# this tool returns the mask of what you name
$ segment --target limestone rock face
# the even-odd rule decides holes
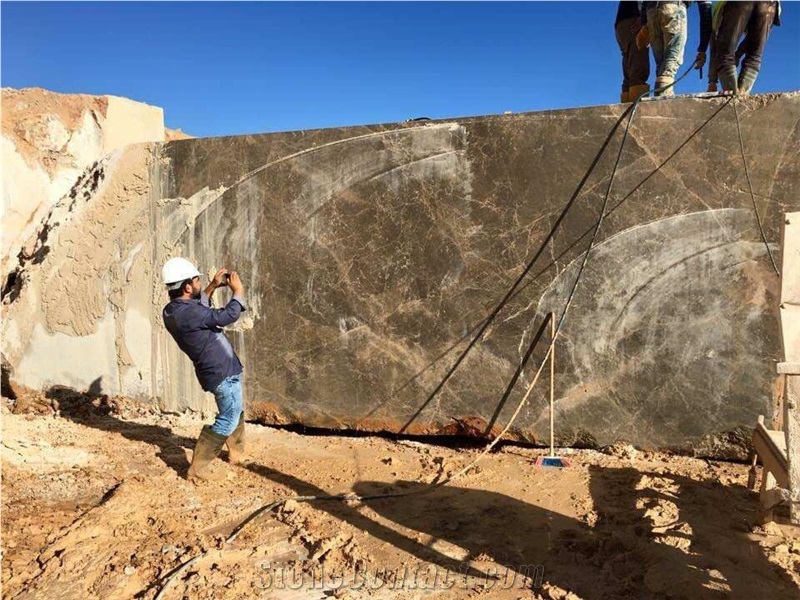
[[[2,88],[2,160],[3,166],[2,263],[4,275],[16,267],[18,252],[30,250],[25,247],[55,204],[67,194],[87,168],[116,149],[132,143],[165,141],[163,109],[120,97],[57,93],[38,88],[13,89]]]
[[[130,224],[105,246],[101,277],[113,298],[83,305],[79,323],[63,323],[50,300],[19,309],[20,301],[37,293],[34,282],[9,306],[12,322],[39,322],[39,336],[103,336],[115,362],[85,369],[76,385],[93,383],[128,395],[154,396],[166,410],[213,408],[213,400],[195,382],[192,367],[163,329],[159,313],[167,298],[156,278],[161,262],[174,255],[188,256],[209,274],[222,265],[239,270],[245,282],[248,311],[228,332],[245,365],[245,391],[249,415],[267,422],[371,430],[482,435],[505,425],[541,361],[546,345],[538,347],[503,406],[500,399],[547,312],[562,310],[599,213],[622,135],[619,120],[626,106],[615,105],[548,112],[168,142],[113,167],[143,180],[133,204],[119,214]],[[607,215],[558,341],[555,385],[557,436],[561,443],[606,445],[621,441],[647,448],[681,448],[718,456],[740,455],[747,436],[740,433],[761,415],[774,416],[778,392],[773,366],[780,353],[777,298],[779,283],[760,235],[744,173],[733,106],[727,99],[680,98],[644,103],[635,116],[611,193]],[[800,210],[800,94],[753,96],[737,104],[748,166],[770,251],[778,254],[781,213]],[[440,392],[430,397],[462,349],[532,259],[583,179],[585,184],[520,287]],[[548,380],[543,377],[511,431],[518,438],[541,441],[548,433]],[[42,347],[18,335],[14,352],[5,351],[22,383],[44,386],[58,379],[47,374]],[[49,281],[47,269],[67,273],[76,252],[59,241],[42,264],[30,266],[30,281]],[[106,199],[117,176],[108,170],[103,185]]]

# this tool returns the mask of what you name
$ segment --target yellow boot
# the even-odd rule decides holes
[[[674,85],[674,78],[669,76],[661,76],[656,79],[655,85],[657,90],[661,90],[656,95],[663,97],[675,96]]]
[[[628,92],[629,96],[629,101],[634,102],[637,98],[650,91],[649,85],[647,83],[643,84],[635,85],[630,87]]]
[[[628,90],[621,92],[620,103],[626,103],[630,102],[629,96],[629,92]]]

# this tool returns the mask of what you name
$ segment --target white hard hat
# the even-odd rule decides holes
[[[177,257],[168,260],[164,265],[162,269],[162,273],[163,283],[170,289],[176,289],[185,281],[201,275],[195,266],[185,258]]]

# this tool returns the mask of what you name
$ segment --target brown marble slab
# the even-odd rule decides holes
[[[250,416],[271,423],[297,423],[316,427],[414,433],[483,434],[532,336],[549,310],[561,311],[598,215],[622,134],[618,123],[625,104],[545,112],[165,143],[155,171],[156,264],[168,255],[186,254],[206,269],[224,265],[239,269],[247,286],[248,321],[230,333],[245,365],[247,406]],[[635,117],[610,196],[611,211],[605,220],[557,346],[556,387],[557,436],[562,443],[607,444],[621,439],[643,447],[682,447],[721,456],[740,444],[739,428],[752,426],[759,414],[776,414],[774,364],[780,352],[777,312],[778,282],[759,234],[743,168],[732,104],[723,99],[681,99],[643,103]],[[772,252],[778,253],[780,214],[800,208],[800,95],[755,96],[738,105],[750,175]],[[470,334],[495,307],[535,253],[587,172],[586,184],[521,287],[435,398],[429,397],[470,338]],[[165,375],[157,392],[166,408],[184,408],[201,402],[185,360],[162,339],[154,361]],[[541,442],[547,434],[547,379],[542,380],[513,428],[515,437]],[[541,360],[544,345],[536,352],[498,416],[494,431],[506,423]],[[590,172],[601,146],[609,145]]]

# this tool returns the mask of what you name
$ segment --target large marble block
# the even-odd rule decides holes
[[[248,413],[269,422],[418,433],[486,432],[507,384],[546,312],[561,310],[600,209],[622,133],[617,124],[624,105],[546,112],[166,143],[159,172],[159,220],[180,226],[157,226],[166,254],[186,253],[208,269],[225,264],[241,271],[247,284],[248,321],[232,333],[246,367]],[[556,371],[557,434],[563,443],[608,443],[621,439],[649,448],[715,444],[714,436],[753,424],[759,413],[775,413],[774,364],[781,353],[776,301],[780,286],[760,236],[744,172],[732,102],[689,98],[643,104],[635,117],[611,193],[610,208],[559,341]],[[784,95],[754,98],[738,105],[750,175],[772,253],[778,252],[780,214],[800,208],[800,97]],[[478,326],[499,302],[543,241],[606,140],[609,144],[558,230],[516,295],[501,312],[437,396],[429,397]],[[547,432],[547,384],[544,380],[514,426],[515,436],[539,441]],[[511,414],[543,354],[541,345],[494,422],[495,432]],[[181,395],[169,384],[159,392],[168,407],[196,403],[186,384]],[[191,379],[191,371],[166,343],[165,361],[183,366],[171,371]]]

